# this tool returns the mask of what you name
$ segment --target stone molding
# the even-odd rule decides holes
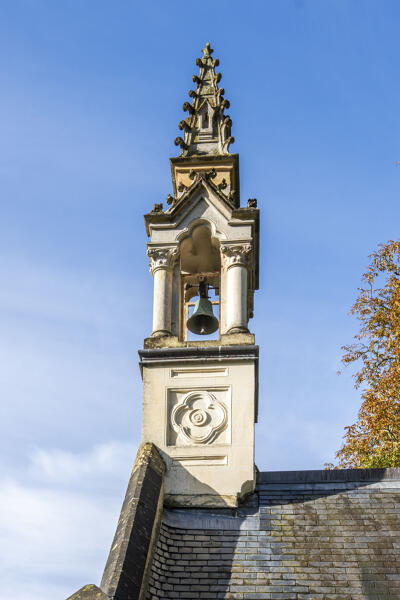
[[[160,348],[145,348],[138,351],[141,368],[150,364],[158,364],[166,362],[184,361],[199,362],[229,360],[253,360],[258,362],[259,354],[259,346],[251,344],[241,345],[216,345],[213,339],[213,346],[191,346]]]
[[[150,266],[150,271],[154,277],[155,272],[159,269],[171,270],[173,267],[177,258],[179,252],[177,247],[172,247],[167,248],[159,247],[151,247],[147,249],[147,254],[149,258]]]
[[[252,250],[252,245],[249,243],[243,243],[241,244],[235,244],[229,245],[225,244],[221,245],[221,254],[223,261],[222,261],[226,268],[228,269],[233,266],[239,265],[247,268]]]

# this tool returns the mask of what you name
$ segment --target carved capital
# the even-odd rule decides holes
[[[159,269],[172,269],[175,263],[178,253],[178,247],[162,248],[154,248],[152,247],[148,249],[147,254],[149,258],[150,266],[150,271],[153,275]]]
[[[221,248],[221,253],[226,269],[236,265],[247,266],[248,262],[250,256],[252,251],[252,247],[250,243],[242,243],[244,244],[222,245]]]

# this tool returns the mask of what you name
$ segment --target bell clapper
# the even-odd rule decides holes
[[[199,285],[199,297],[208,299],[208,286],[205,279],[204,280],[200,280]]]

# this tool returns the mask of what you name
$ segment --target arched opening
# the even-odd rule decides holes
[[[180,248],[180,277],[181,281],[180,306],[180,339],[184,341],[193,341],[197,339],[219,339],[219,328],[216,332],[207,335],[194,333],[188,330],[187,322],[193,313],[196,302],[200,296],[199,288],[206,291],[206,297],[210,300],[214,315],[219,321],[220,303],[220,282],[221,262],[219,244],[219,240],[212,236],[210,223],[202,222],[193,227],[188,236],[182,240]]]

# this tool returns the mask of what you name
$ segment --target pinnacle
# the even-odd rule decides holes
[[[179,123],[179,129],[184,130],[184,138],[178,136],[175,140],[175,144],[181,146],[181,156],[204,155],[224,155],[229,154],[229,145],[235,140],[231,135],[231,120],[229,116],[224,114],[224,110],[229,107],[229,101],[224,99],[225,89],[217,87],[222,75],[215,72],[215,67],[219,65],[219,59],[212,59],[213,49],[208,41],[202,51],[204,56],[196,59],[196,64],[199,68],[199,75],[195,74],[192,79],[196,86],[196,90],[190,90],[188,94],[192,101],[184,103],[183,110],[188,112],[188,116]]]

